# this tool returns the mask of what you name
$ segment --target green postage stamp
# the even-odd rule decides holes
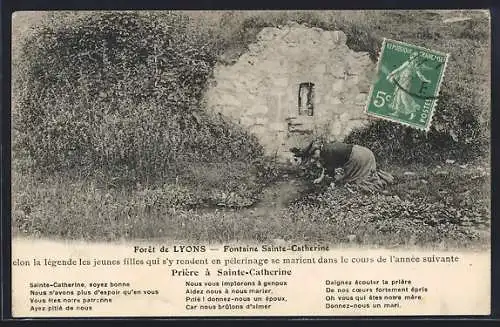
[[[431,123],[434,108],[437,102],[440,89],[449,55],[444,53],[397,41],[384,39],[377,66],[377,74],[375,82],[372,86],[365,111],[368,115],[385,119],[423,130],[428,131]]]

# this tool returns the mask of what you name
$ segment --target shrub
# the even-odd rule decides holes
[[[262,150],[256,139],[237,126],[219,116],[210,115],[202,110],[201,97],[216,60],[219,49],[213,40],[188,28],[189,19],[177,13],[163,14],[161,21],[138,13],[100,13],[90,16],[81,16],[66,26],[41,25],[22,46],[15,91],[18,103],[13,125],[16,135],[13,146],[18,157],[29,156],[33,169],[51,172],[78,169],[90,174],[100,171],[117,176],[133,176],[141,179],[174,176],[184,161],[211,161],[246,160],[261,156]]]

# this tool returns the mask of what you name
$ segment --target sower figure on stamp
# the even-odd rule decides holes
[[[303,163],[309,162],[317,165],[322,168],[322,173],[318,178],[314,180],[315,184],[321,183],[324,179],[326,175],[333,177],[338,184],[357,186],[364,191],[373,192],[381,190],[387,185],[394,181],[393,175],[377,168],[376,160],[372,151],[365,147],[358,145],[348,144],[340,142],[330,142],[325,144],[313,141],[304,149],[292,148],[291,150],[296,157],[300,158]],[[339,168],[343,168],[343,175],[337,177],[334,172]]]
[[[424,76],[420,70],[421,66],[418,57],[419,56],[418,52],[414,52],[407,61],[387,75],[387,80],[395,84],[395,89],[392,98],[392,103],[393,115],[399,115],[401,114],[410,116],[409,120],[412,120],[415,114],[420,108],[420,106],[409,93],[413,82],[413,77],[418,77],[423,83],[430,83],[431,81]],[[422,68],[429,68],[424,65]]]

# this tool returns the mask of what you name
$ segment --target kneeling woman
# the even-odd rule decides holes
[[[314,180],[315,184],[322,182],[326,174],[334,177],[336,168],[342,168],[344,172],[342,176],[335,181],[342,184],[353,184],[358,186],[363,190],[373,192],[381,189],[394,181],[393,175],[377,168],[375,156],[371,150],[366,147],[338,142],[333,142],[325,144],[319,144],[315,142],[311,142],[308,147],[302,150],[296,148],[292,149],[296,157],[300,157],[305,162],[317,163],[322,169],[322,173],[318,178]]]

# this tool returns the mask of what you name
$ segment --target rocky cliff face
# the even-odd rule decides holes
[[[328,31],[296,24],[291,24],[278,28],[264,28],[259,34],[256,42],[249,46],[249,51],[240,56],[234,64],[228,66],[221,64],[215,67],[213,79],[205,95],[207,108],[231,118],[255,133],[269,154],[277,154],[281,157],[286,156],[288,148],[292,146],[300,146],[314,135],[321,135],[331,139],[342,139],[354,128],[364,125],[369,118],[363,113],[376,65],[369,58],[368,53],[351,51],[346,45],[346,35],[340,31]]]

